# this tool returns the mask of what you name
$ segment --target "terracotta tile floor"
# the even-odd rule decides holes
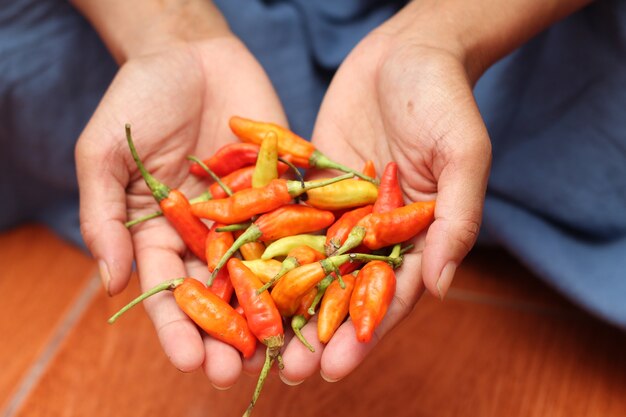
[[[260,416],[438,416],[626,416],[626,335],[589,317],[552,292],[503,252],[483,249],[473,252],[460,270],[448,298],[444,303],[425,295],[411,315],[384,340],[365,363],[346,379],[331,385],[317,376],[296,387],[287,387],[275,376],[270,377],[253,415]],[[233,389],[223,392],[211,388],[201,373],[182,374],[171,366],[160,349],[153,328],[141,308],[134,310],[114,326],[107,326],[105,318],[138,293],[136,282],[121,296],[111,299],[102,292],[92,260],[39,226],[25,226],[0,235],[0,330],[1,334],[0,417],[78,416],[103,417],[184,416],[221,417],[240,416],[248,401],[256,379],[246,376]]]

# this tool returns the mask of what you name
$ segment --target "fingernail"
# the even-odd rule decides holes
[[[99,260],[98,263],[100,277],[103,285],[108,295],[110,295],[109,287],[111,278],[110,275],[108,267],[105,261],[103,260]]]
[[[305,381],[304,380],[296,381],[291,381],[284,376],[282,372],[279,372],[279,376],[283,383],[290,386],[296,386],[301,384]]]
[[[454,262],[450,262],[445,265],[436,284],[440,299],[442,302],[452,282],[457,266]]]
[[[212,385],[216,390],[223,391],[229,390],[231,387],[232,386],[225,387],[221,387],[213,383],[212,384]]]
[[[323,371],[320,371],[320,376],[326,381],[332,383],[337,382],[341,380],[341,378],[331,378],[326,375]]]

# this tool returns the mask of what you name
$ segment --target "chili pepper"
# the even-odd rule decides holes
[[[238,258],[231,258],[227,266],[239,302],[244,311],[250,330],[261,342],[267,346],[265,363],[259,377],[255,391],[249,406],[244,415],[249,415],[254,407],[273,362],[278,359],[280,367],[281,362],[280,355],[280,349],[284,342],[284,332],[281,317],[268,291],[258,294],[257,291],[262,285],[261,281]]]
[[[314,145],[294,133],[288,129],[273,123],[264,123],[235,116],[230,119],[229,124],[232,131],[237,136],[243,141],[261,144],[267,132],[272,130],[276,133],[278,141],[277,143],[279,155],[291,155],[293,163],[304,168],[335,169],[341,171],[350,173],[363,179],[375,183],[374,179],[366,176],[353,169],[331,160],[317,149]]]
[[[302,245],[296,247],[291,250],[281,264],[281,269],[270,281],[264,284],[259,291],[265,290],[269,288],[284,275],[291,270],[299,266],[315,262],[325,258],[324,254],[306,245]]]
[[[335,253],[340,248],[347,238],[350,232],[357,224],[361,219],[372,212],[373,207],[372,204],[354,209],[343,214],[333,225],[329,227],[326,234],[325,253],[329,256]]]
[[[280,207],[268,213],[262,215],[237,238],[229,250],[222,258],[216,267],[208,284],[210,286],[213,278],[217,272],[226,262],[243,244],[255,241],[273,241],[289,235],[293,233],[297,234],[311,232],[323,229],[329,226],[334,220],[334,216],[331,212],[295,204]]]
[[[415,202],[410,204],[385,213],[372,213],[362,218],[357,225],[352,230],[341,248],[336,251],[336,254],[342,254],[362,244],[371,250],[375,250],[387,246],[405,241],[415,236],[431,223],[434,217],[435,200],[425,202]]]
[[[382,320],[395,294],[396,282],[395,274],[393,268],[384,262],[377,261],[373,261],[366,264],[358,273],[349,304],[349,313],[355,328],[357,340],[362,343],[366,343],[370,341],[375,330]]]
[[[234,192],[240,191],[246,189],[252,188],[252,177],[255,169],[254,165],[236,170],[229,174],[221,178],[222,182],[230,188]],[[228,196],[218,183],[214,183],[209,186],[209,190],[216,199],[229,197]],[[289,166],[281,162],[277,164],[278,176],[280,177],[289,169]]]
[[[318,339],[326,345],[348,314],[351,296],[355,283],[355,276],[352,274],[342,275],[343,280],[345,284],[345,288],[341,288],[338,281],[333,281],[327,288],[322,299],[318,315]]]
[[[387,164],[381,178],[378,190],[378,197],[374,205],[372,212],[375,213],[384,213],[400,207],[404,206],[404,200],[398,177],[398,165],[392,161]]]
[[[309,314],[313,315],[315,312],[321,300],[324,295],[326,290],[331,283],[336,281],[340,287],[345,287],[345,282],[342,286],[341,282],[344,280],[335,279],[337,278],[336,271],[328,275],[323,279],[316,285],[316,295],[313,300],[309,308]]]
[[[233,236],[231,232],[219,232],[215,230],[221,225],[215,222],[210,229],[206,241],[206,254],[207,264],[209,272],[213,271],[218,262],[234,241]],[[230,301],[233,291],[233,287],[227,270],[225,269],[218,272],[210,290],[221,298],[228,302]]]
[[[170,188],[157,180],[147,171],[138,155],[133,142],[130,127],[128,123],[125,128],[127,140],[131,153],[140,172],[156,201],[159,203],[161,210],[170,223],[178,233],[189,249],[193,253],[202,261],[206,261],[205,252],[206,237],[210,229],[197,217],[193,215],[191,205],[183,193],[178,190]]]
[[[152,219],[163,216],[163,212],[159,210],[152,213],[133,220],[125,223],[125,227],[129,228],[138,224],[146,221]],[[207,201],[213,198],[212,193],[208,190],[203,193],[199,195],[199,196],[189,200],[190,205],[198,202]]]
[[[268,245],[261,257],[263,259],[270,259],[278,257],[287,256],[291,250],[300,246],[305,245],[319,252],[323,252],[326,239],[324,235],[299,234],[297,235],[287,236],[277,240]]]
[[[362,172],[365,175],[371,178],[376,178],[376,170],[374,162],[371,160],[367,160],[364,165]]]
[[[222,147],[213,155],[203,161],[215,174],[221,177],[229,174],[240,168],[255,165],[259,150],[259,145],[251,143],[230,143]],[[199,164],[195,163],[190,166],[189,172],[199,177],[207,177],[208,174]]]
[[[269,131],[261,144],[252,180],[252,188],[258,188],[266,186],[272,180],[278,178],[278,174],[277,165],[278,161],[277,140],[276,132]]]
[[[352,174],[347,174],[322,182],[304,182],[279,179],[272,180],[266,187],[242,190],[227,198],[216,199],[192,205],[192,211],[196,216],[228,224],[237,223],[245,221],[258,214],[265,213],[291,202],[292,198],[302,194],[314,188],[319,187],[348,179]]]
[[[301,266],[290,271],[279,280],[272,290],[271,294],[281,315],[288,317],[292,316],[296,310],[299,302],[302,296],[316,286],[321,280],[346,262],[351,261],[357,261],[366,262],[374,260],[379,260],[392,263],[393,267],[399,267],[402,262],[402,257],[389,257],[365,254],[352,253],[327,258],[318,262]]]
[[[308,342],[302,333],[301,330],[312,316],[308,311],[310,306],[314,299],[317,293],[317,288],[313,288],[304,295],[301,299],[297,309],[291,321],[291,326],[295,336],[302,342],[304,346],[308,348],[311,352],[315,351],[314,347]]]
[[[377,186],[369,182],[351,179],[312,189],[307,192],[307,204],[314,207],[329,210],[337,210],[353,208],[371,204],[374,204],[378,196],[378,190]],[[311,183],[321,180],[315,180]]]
[[[244,260],[252,260],[261,259],[262,255],[266,248],[264,243],[256,241],[254,242],[250,242],[243,245],[239,248],[239,250]],[[240,230],[233,232],[236,239],[246,230]]]
[[[256,338],[251,331],[245,319],[240,315],[225,301],[213,293],[202,283],[192,278],[179,278],[164,282],[147,291],[136,298],[111,317],[108,322],[112,324],[126,311],[147,298],[164,290],[172,291],[177,304],[186,315],[209,335],[234,347],[242,353],[244,358],[249,358],[254,354],[256,347]]]
[[[259,259],[255,259],[253,260],[247,260],[241,261],[264,283],[269,282],[272,278],[278,274],[281,268],[282,264],[280,261],[272,259],[265,260]]]

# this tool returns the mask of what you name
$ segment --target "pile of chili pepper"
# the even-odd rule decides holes
[[[134,305],[159,292],[169,290],[182,311],[208,334],[238,349],[244,358],[251,358],[259,342],[266,347],[266,359],[251,401],[243,416],[250,415],[273,363],[282,366],[281,349],[284,342],[285,327],[289,326],[300,341],[313,352],[313,348],[300,331],[312,316],[317,315],[318,338],[322,344],[328,343],[337,329],[349,317],[355,327],[357,340],[367,344],[384,317],[395,293],[396,281],[395,269],[401,266],[404,252],[411,248],[406,242],[426,229],[433,220],[435,201],[405,203],[399,181],[397,163],[389,162],[378,180],[373,161],[368,161],[361,172],[332,161],[310,143],[284,127],[233,116],[229,122],[232,131],[241,141],[224,146],[208,158],[203,159],[190,155],[190,173],[206,183],[206,191],[198,196],[188,196],[154,178],[145,168],[134,145],[129,124],[125,128],[129,148],[138,168],[160,209],[149,215],[127,222],[128,228],[162,215],[178,233],[191,253],[206,263],[211,278],[205,283],[191,277],[165,277],[161,284],[142,294],[112,317],[110,323]],[[304,182],[301,169],[340,170],[344,175]],[[293,179],[283,178],[290,172]]]

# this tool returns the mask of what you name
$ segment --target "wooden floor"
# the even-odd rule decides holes
[[[253,415],[278,417],[347,416],[439,416],[568,416],[626,417],[626,335],[586,315],[555,294],[504,253],[496,250],[479,250],[472,253],[458,273],[449,297],[442,303],[427,295],[421,300],[412,315],[390,334],[360,368],[345,380],[332,384],[315,377],[296,387],[285,386],[274,374],[269,380]],[[108,298],[101,288],[94,263],[80,251],[64,243],[42,227],[32,225],[0,234],[0,359],[0,417],[133,416],[239,417],[248,402],[255,380],[247,375],[230,391],[216,391],[200,373],[182,374],[169,364],[161,350],[149,320],[141,308],[134,310],[114,326],[106,325],[106,318],[139,292],[135,282],[120,297]]]

